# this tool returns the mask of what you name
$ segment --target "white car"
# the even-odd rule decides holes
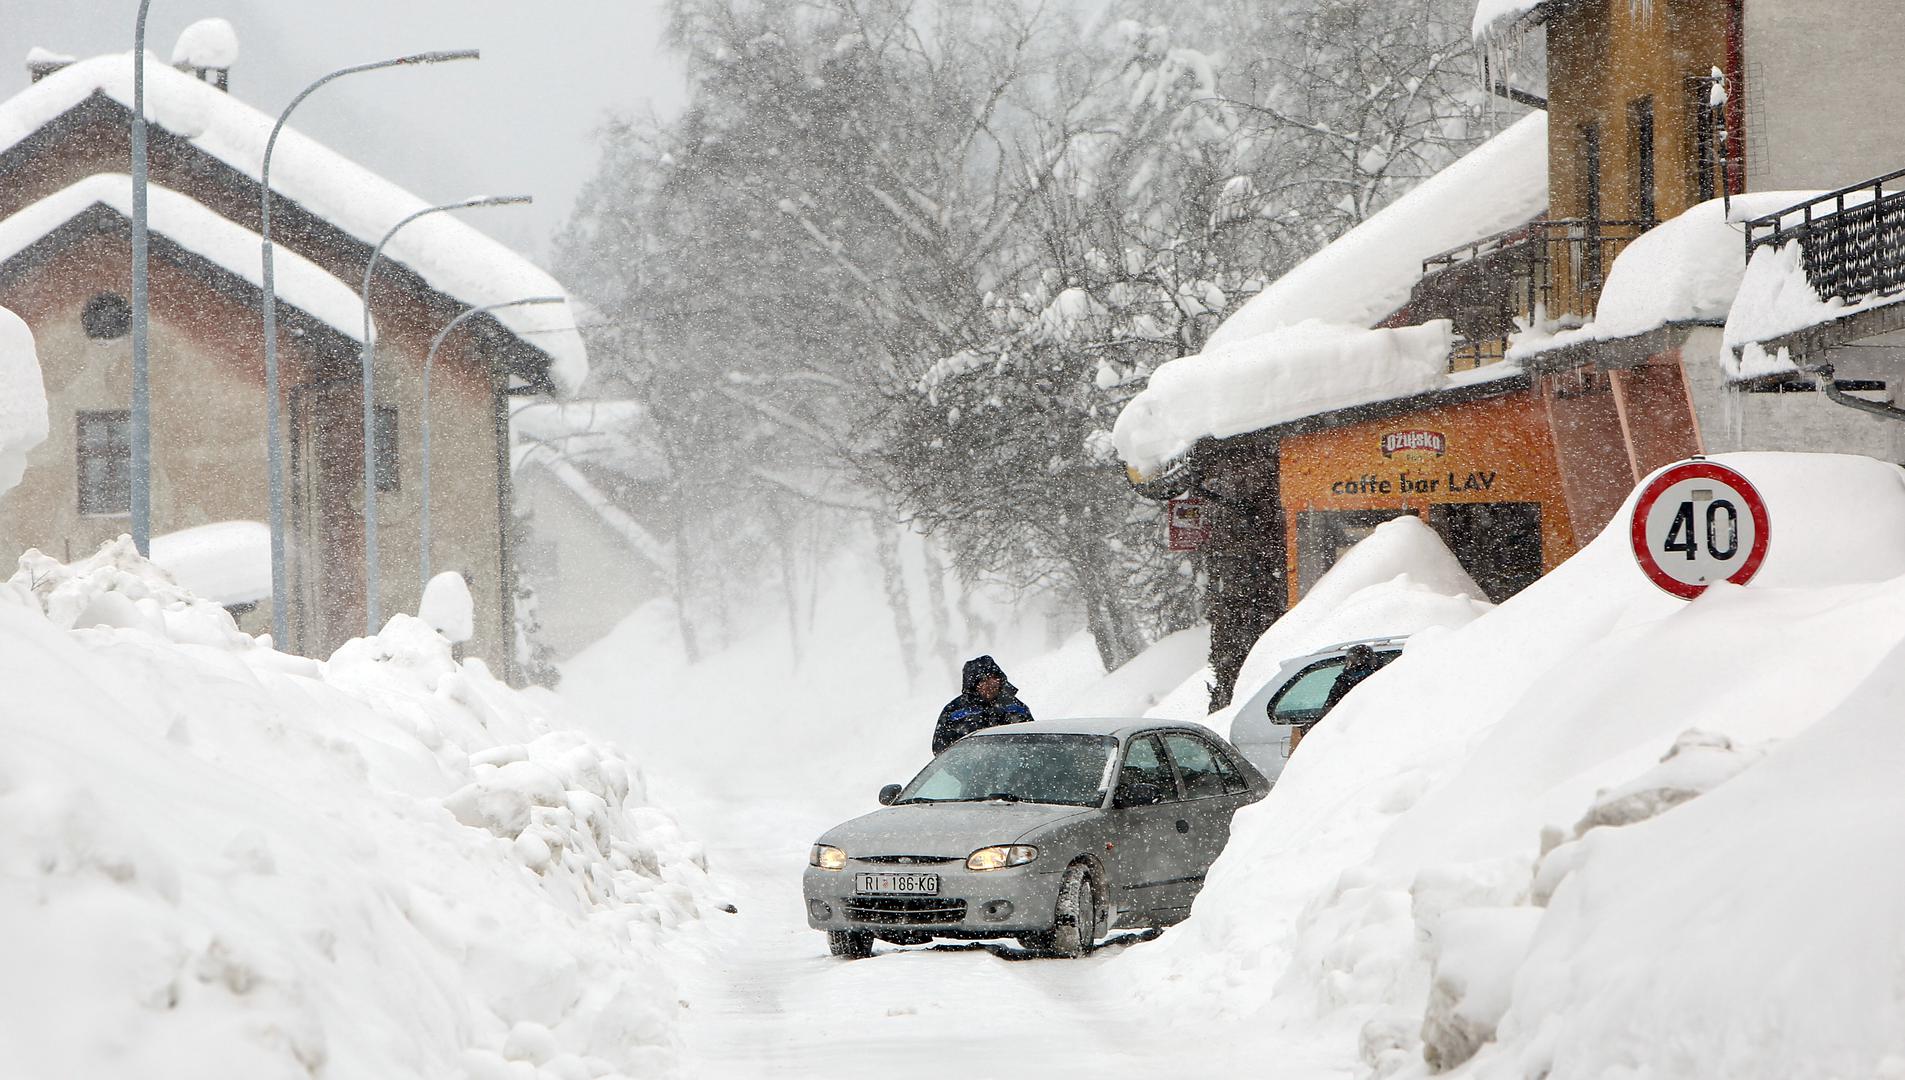
[[[1302,736],[1328,712],[1328,695],[1345,666],[1350,648],[1364,645],[1372,652],[1378,671],[1402,653],[1405,637],[1397,636],[1345,642],[1284,661],[1275,675],[1246,699],[1234,718],[1230,742],[1273,783],[1280,775],[1284,764]]]

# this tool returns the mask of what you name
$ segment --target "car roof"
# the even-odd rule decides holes
[[[1108,717],[1104,718],[1069,718],[1032,721],[991,727],[974,732],[968,738],[977,737],[1030,734],[1110,736],[1121,740],[1140,732],[1164,729],[1182,729],[1213,735],[1208,729],[1196,723],[1155,717]]]

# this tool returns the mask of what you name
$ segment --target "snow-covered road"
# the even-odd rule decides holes
[[[709,846],[709,862],[737,914],[713,917],[714,961],[688,977],[682,1072],[693,1077],[1008,1078],[1092,1074],[1109,1077],[1138,1076],[1183,1058],[1188,1032],[1168,1036],[1125,991],[1120,961],[1127,949],[1114,944],[1079,962],[1039,958],[1003,946],[948,943],[904,949],[883,945],[872,959],[850,962],[828,956],[824,936],[806,927],[800,906],[799,881],[808,844],[833,818],[820,806],[774,800],[711,803],[690,784],[657,780],[658,793]]]

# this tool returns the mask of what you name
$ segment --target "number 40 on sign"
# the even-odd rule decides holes
[[[1652,478],[1636,500],[1630,530],[1635,557],[1643,572],[1661,589],[1684,599],[1694,599],[1716,580],[1744,584],[1751,580],[1764,560],[1771,535],[1770,521],[1764,501],[1750,482],[1736,470],[1700,457],[1674,465]]]

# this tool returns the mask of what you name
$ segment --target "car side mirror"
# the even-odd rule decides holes
[[[902,789],[902,784],[888,784],[881,788],[878,794],[878,800],[881,805],[892,805],[897,799]]]
[[[1166,797],[1163,787],[1149,781],[1131,781],[1119,788],[1114,798],[1113,804],[1114,808],[1124,808],[1153,805],[1164,802]]]

